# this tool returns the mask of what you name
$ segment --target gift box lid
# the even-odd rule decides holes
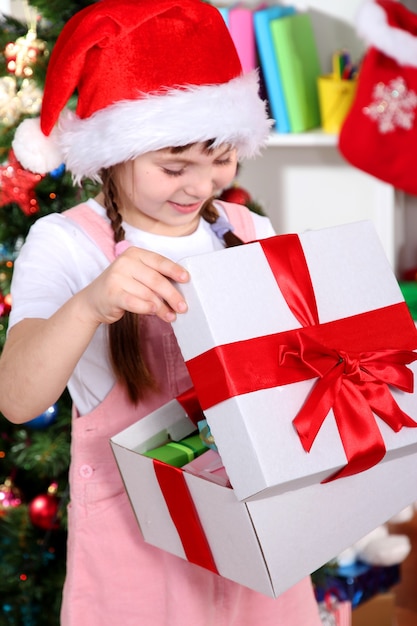
[[[173,327],[198,396],[237,497],[244,500],[271,489],[279,492],[327,480],[340,470],[342,475],[365,470],[383,459],[417,450],[417,429],[413,427],[417,411],[412,384],[413,350],[417,348],[417,333],[398,284],[371,222],[364,221],[295,235],[282,235],[232,248],[187,258],[180,262],[190,271],[191,281],[179,287],[189,305],[188,312],[177,317]],[[397,357],[407,362],[393,364]]]

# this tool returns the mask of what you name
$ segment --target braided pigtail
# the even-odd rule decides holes
[[[109,344],[112,367],[118,380],[124,385],[132,402],[136,404],[143,398],[148,391],[157,389],[157,384],[142,355],[140,332],[140,317],[127,311],[121,319],[109,326]],[[122,217],[118,208],[120,201],[116,185],[114,168],[110,168],[101,171],[103,203],[114,233],[114,240],[117,244],[125,239],[125,233],[122,223]],[[224,220],[227,226],[224,230],[220,227],[221,235],[218,231],[222,219],[214,204],[212,198],[202,206],[201,215],[213,228],[224,242],[226,247],[231,247],[245,243],[232,232],[228,223]]]
[[[149,389],[156,389],[156,383],[142,356],[140,347],[139,316],[127,311],[121,319],[109,326],[109,346],[112,366],[118,380],[124,384],[132,402],[137,404]],[[100,174],[103,182],[102,189],[104,197],[104,206],[114,232],[115,244],[124,240],[125,234],[122,224],[122,217],[118,209],[118,196],[112,168],[108,168]]]
[[[213,199],[209,199],[203,206],[201,212],[201,216],[211,225],[215,228],[216,223],[219,220],[220,216],[213,202]],[[235,235],[231,229],[227,229],[221,232],[221,238],[223,239],[226,248],[242,245],[244,242],[240,238]]]

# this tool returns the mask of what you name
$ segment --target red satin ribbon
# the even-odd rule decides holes
[[[170,466],[158,460],[154,460],[154,470],[169,511],[182,543],[187,560],[218,574],[215,562],[192,498],[185,480],[184,473],[181,469]]]
[[[396,432],[404,426],[416,428],[417,424],[407,416],[396,403],[387,385],[409,392],[413,391],[413,373],[405,366],[417,359],[417,355],[409,348],[417,348],[417,332],[405,302],[320,325],[313,286],[302,247],[298,235],[287,235],[259,241],[284,298],[302,328],[216,347],[188,361],[187,365],[203,410],[234,396],[309,379],[318,378],[304,405],[293,422],[305,450],[309,452],[322,423],[332,408],[348,464],[327,480],[360,472],[378,463],[385,456],[386,448],[373,413],[377,414]]]
[[[204,414],[195,391],[194,387],[192,387],[176,397],[177,402],[181,405],[185,412],[197,428],[197,426],[199,421],[204,420],[205,418]]]

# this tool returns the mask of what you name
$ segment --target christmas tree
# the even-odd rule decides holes
[[[0,415],[0,626],[46,626],[59,624],[59,611],[66,559],[66,525],[65,514],[67,501],[71,402],[65,393],[53,406],[29,423],[17,427]],[[7,16],[2,17],[0,33],[0,325],[0,352],[4,344],[11,305],[10,285],[15,259],[31,225],[40,217],[52,212],[60,212],[83,200],[94,191],[92,183],[86,183],[82,188],[73,186],[70,175],[61,167],[43,177],[24,170],[15,159],[10,143],[17,125],[26,117],[39,115],[42,98],[42,91],[50,52],[63,25],[72,15],[93,2],[65,0],[31,0],[22,7],[23,20]]]
[[[68,500],[68,472],[70,447],[71,400],[66,392],[56,403],[29,423],[17,426],[0,417],[0,626],[58,626],[66,559],[66,508]],[[52,212],[60,212],[95,194],[97,190],[91,181],[86,181],[82,187],[74,186],[70,174],[60,167],[44,176],[28,172],[17,162],[11,147],[15,129],[24,118],[38,115],[41,107],[43,88],[50,53],[63,26],[72,15],[94,2],[86,0],[30,0],[22,5],[23,20],[8,16],[1,18],[0,41],[0,353],[5,341],[9,315],[12,305],[10,290],[14,262],[32,224],[41,217]],[[245,204],[260,213],[260,207],[254,204],[247,191],[234,185],[227,193],[232,195],[228,200]],[[75,108],[75,99],[68,106]]]

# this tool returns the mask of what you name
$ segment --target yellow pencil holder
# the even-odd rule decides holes
[[[353,102],[356,90],[356,80],[349,80],[337,79],[332,74],[318,77],[318,90],[321,120],[322,127],[324,132],[334,134],[339,133],[345,118],[350,109]]]

